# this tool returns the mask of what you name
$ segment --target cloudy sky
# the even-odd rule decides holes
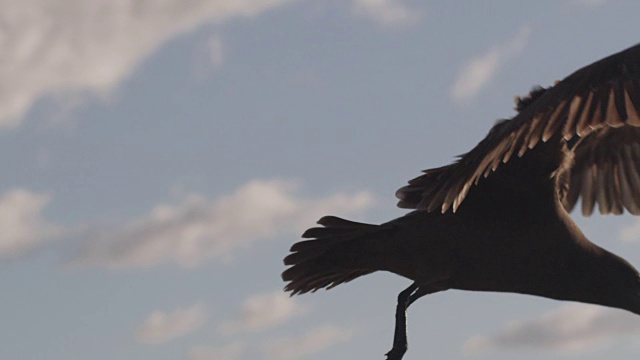
[[[380,359],[391,346],[396,296],[410,281],[390,274],[378,273],[329,291],[292,298],[282,292],[282,259],[301,232],[322,215],[333,214],[376,224],[405,213],[395,207],[394,191],[425,168],[443,165],[476,144],[496,119],[513,115],[513,96],[526,93],[533,84],[548,85],[584,65],[638,42],[640,2],[601,0],[450,2],[406,0],[24,0],[0,0],[0,163],[4,169],[0,182],[0,319],[0,359],[147,359],[151,360],[348,359]],[[525,296],[452,291],[421,299],[409,309],[410,351],[405,358],[486,359],[636,359],[640,353],[640,318],[624,312]],[[640,266],[640,221],[629,216],[581,218],[574,216],[591,239]]]

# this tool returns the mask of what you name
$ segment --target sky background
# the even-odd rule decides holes
[[[396,295],[411,282],[391,274],[378,272],[332,290],[291,298],[282,292],[282,259],[302,231],[323,215],[332,214],[377,224],[406,213],[395,207],[394,191],[425,168],[445,165],[483,138],[496,119],[513,116],[513,96],[526,94],[534,84],[548,85],[587,64],[640,41],[640,2],[618,0],[507,1],[313,0],[22,0],[0,0],[0,269],[0,359],[139,359],[143,360],[380,359],[391,348]],[[636,359],[640,353],[640,317],[621,311],[518,295],[450,291],[423,298],[409,309],[409,359]],[[640,266],[640,221],[630,216],[573,216],[590,239]]]

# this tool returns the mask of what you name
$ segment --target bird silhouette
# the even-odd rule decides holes
[[[582,214],[589,217],[596,207],[603,214],[640,213],[640,44],[581,68],[550,88],[535,87],[527,97],[515,99],[517,113],[513,118],[498,121],[479,144],[450,165],[427,170],[396,192],[399,207],[416,210],[381,225],[359,223],[332,216],[323,217],[317,223],[322,226],[309,229],[301,236],[307,240],[295,243],[283,262],[290,267],[283,272],[282,277],[291,296],[332,287],[382,269],[413,280],[413,284],[398,295],[393,348],[386,355],[389,360],[400,360],[407,350],[406,311],[410,304],[422,296],[450,289],[517,293],[608,306],[640,314],[640,277],[636,269],[625,260],[589,241],[568,215],[580,198]]]

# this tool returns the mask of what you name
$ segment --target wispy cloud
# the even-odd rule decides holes
[[[620,238],[624,241],[632,242],[639,241],[640,239],[640,221],[636,220],[633,222],[634,223],[624,227],[620,230]]]
[[[590,8],[596,8],[601,6],[608,2],[610,0],[570,0],[570,2],[576,5],[589,7]]]
[[[353,12],[357,15],[366,17],[385,26],[404,25],[415,22],[421,18],[421,12],[417,9],[411,9],[400,0],[353,0],[352,6]]]
[[[505,43],[493,46],[484,53],[468,61],[459,72],[451,91],[451,94],[454,100],[461,101],[474,97],[495,77],[500,67],[522,52],[525,47],[531,32],[530,27],[526,26],[518,31],[510,40]]]
[[[62,231],[62,227],[51,223],[43,218],[43,212],[45,208],[51,200],[51,196],[47,194],[42,194],[34,193],[24,189],[14,189],[3,194],[0,198],[0,248],[0,258],[12,258],[23,254],[34,248],[45,241],[53,238],[59,235]]]
[[[351,213],[361,211],[373,205],[373,196],[367,192],[361,192],[350,195],[338,194],[319,199],[305,199],[296,195],[297,186],[291,182],[275,180],[268,181],[256,180],[243,185],[232,194],[211,202],[198,193],[186,196],[179,203],[158,205],[147,214],[128,224],[92,235],[88,235],[87,245],[70,261],[70,265],[97,265],[110,267],[147,266],[173,262],[187,267],[197,265],[207,259],[215,258],[229,261],[235,249],[247,247],[258,241],[295,233],[310,225],[321,216],[330,213]]]
[[[210,63],[213,68],[218,68],[223,65],[224,59],[224,45],[222,40],[219,35],[214,35],[208,40],[207,46],[209,57]]]
[[[192,30],[205,23],[219,24],[238,17],[250,18],[270,9],[286,4],[293,0],[195,1],[169,0],[162,1],[110,0],[80,1],[74,0],[61,0],[53,2],[45,0],[27,1],[4,1],[0,3],[0,15],[2,47],[2,56],[0,60],[0,128],[14,127],[19,125],[24,115],[39,98],[48,95],[87,93],[102,96],[112,91],[146,58],[169,40]]]
[[[196,80],[200,81],[204,79],[208,79],[222,67],[226,60],[227,54],[225,42],[219,34],[213,34],[198,47],[196,56],[195,57],[195,64],[193,67],[193,74]]]
[[[245,346],[240,342],[235,342],[227,345],[218,347],[212,346],[198,346],[193,348],[190,352],[188,359],[191,360],[238,360],[245,350]]]
[[[514,322],[506,326],[501,332],[488,336],[475,336],[468,340],[464,346],[464,352],[469,355],[491,350],[528,348],[529,349],[547,349],[570,353],[583,351],[603,346],[624,335],[640,334],[640,320],[634,315],[624,311],[608,309],[598,306],[582,304],[569,304],[535,319]]]
[[[275,326],[284,322],[295,316],[305,312],[305,307],[299,304],[296,299],[289,296],[281,290],[269,293],[256,295],[245,300],[241,307],[241,311],[237,319],[232,320],[221,325],[219,329],[221,333],[231,334],[240,331],[260,331]]]
[[[319,352],[326,349],[335,344],[347,341],[353,337],[354,333],[353,329],[348,329],[331,325],[326,325],[314,329],[298,337],[274,340],[268,342],[264,345],[264,349],[272,359],[294,359],[301,358],[307,355]]]
[[[151,314],[139,327],[136,332],[136,339],[142,343],[157,344],[166,342],[170,340],[184,336],[200,328],[206,321],[207,314],[204,305],[200,304],[196,304],[187,308],[179,308],[170,312],[157,311]]]

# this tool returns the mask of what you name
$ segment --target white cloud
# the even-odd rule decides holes
[[[14,189],[3,194],[0,198],[0,247],[0,258],[8,258],[21,255],[45,241],[53,238],[59,235],[63,231],[61,227],[48,222],[43,217],[42,212],[51,200],[51,196],[46,194],[39,194],[28,191],[24,189]]]
[[[640,319],[635,315],[624,311],[609,309],[593,305],[571,303],[535,319],[514,322],[506,326],[501,332],[488,336],[475,336],[468,340],[464,346],[464,352],[469,355],[491,350],[523,348],[536,349],[547,349],[570,353],[578,352],[603,346],[624,335],[640,334]]]
[[[620,237],[623,241],[634,242],[640,240],[640,221],[636,221],[632,224],[622,228],[620,231]]]
[[[71,94],[81,92],[100,95],[108,94],[146,58],[169,40],[207,23],[219,24],[231,19],[240,17],[251,18],[269,9],[284,5],[293,0],[193,0],[189,1],[177,0],[142,1],[132,0],[60,0],[53,2],[45,0],[0,0],[0,46],[3,55],[0,59],[0,128],[14,127],[19,125],[24,115],[37,99],[45,95]]]
[[[136,332],[136,339],[142,343],[156,344],[163,343],[176,338],[184,336],[200,328],[206,321],[207,314],[204,305],[200,304],[196,304],[187,308],[179,308],[171,312],[165,312],[157,311],[151,314],[138,328]]]
[[[225,323],[220,326],[220,332],[228,334],[232,334],[241,331],[260,331],[275,326],[284,322],[297,315],[304,313],[306,309],[293,298],[288,295],[281,290],[269,293],[256,295],[249,298],[242,304],[241,311],[239,318]]]
[[[196,266],[204,260],[212,258],[230,261],[233,250],[251,245],[258,241],[297,232],[311,225],[321,216],[331,213],[341,213],[346,214],[361,211],[371,206],[373,202],[372,194],[361,192],[352,195],[336,194],[323,199],[304,199],[295,195],[296,186],[290,182],[276,180],[268,181],[256,180],[243,185],[232,194],[210,202],[199,194],[187,195],[180,203],[159,205],[152,209],[150,213],[120,228],[104,231],[88,239],[87,246],[71,261],[71,265],[101,265],[110,267],[147,266],[173,262],[185,266]]]
[[[221,347],[207,346],[198,346],[192,349],[188,358],[190,360],[234,360],[239,359],[245,350],[245,346],[239,342],[235,342]]]
[[[420,19],[421,15],[420,11],[416,9],[411,9],[404,4],[401,0],[353,0],[352,6],[353,12],[357,15],[366,17],[381,24],[386,26],[410,24]]]
[[[499,68],[523,51],[531,32],[530,28],[526,26],[519,30],[514,37],[507,42],[490,48],[483,54],[473,58],[460,70],[451,92],[452,97],[457,101],[462,101],[473,97],[495,77]]]
[[[319,352],[335,344],[347,341],[352,338],[354,334],[353,330],[330,325],[326,325],[314,329],[298,337],[289,338],[285,339],[273,340],[265,344],[264,348],[272,359],[298,359],[310,354]]]

